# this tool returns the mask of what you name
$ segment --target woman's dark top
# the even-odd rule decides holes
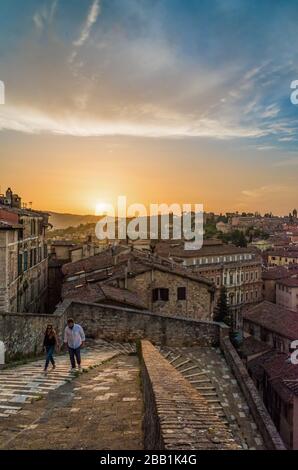
[[[46,347],[55,346],[57,341],[56,340],[56,335],[45,335],[44,340],[44,344],[43,342],[44,347]]]

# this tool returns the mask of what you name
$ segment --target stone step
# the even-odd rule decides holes
[[[200,372],[198,373],[197,373],[189,375],[185,375],[184,377],[188,379],[193,377],[202,376],[206,376],[206,373],[204,372]]]
[[[217,393],[215,392],[208,392],[200,391],[200,394],[205,397],[216,397],[217,395]]]
[[[191,366],[185,369],[180,371],[182,374],[191,370],[198,369],[198,366],[194,365],[196,366]]]
[[[182,355],[179,355],[175,357],[170,361],[169,360],[170,364],[172,364],[177,360],[182,357],[180,356]]]
[[[199,380],[190,380],[188,381],[192,384],[196,384],[199,383],[197,384],[203,383],[201,384],[206,383],[211,383],[210,379],[203,379]]]
[[[183,362],[176,365],[175,363],[175,368],[177,369],[191,362],[189,359],[184,361]]]
[[[210,390],[214,391],[216,390],[214,386],[197,386],[196,389],[202,391],[212,391]]]

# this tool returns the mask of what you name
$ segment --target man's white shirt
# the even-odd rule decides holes
[[[66,325],[64,336],[64,343],[67,343],[68,347],[75,349],[79,348],[81,345],[85,340],[85,336],[83,328],[79,325],[75,323],[72,329],[67,326]]]

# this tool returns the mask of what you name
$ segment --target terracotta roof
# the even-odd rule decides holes
[[[215,285],[209,280],[202,276],[191,271],[187,268],[179,265],[167,259],[153,256],[149,253],[145,253],[140,251],[135,250],[129,252],[125,251],[119,254],[116,258],[106,252],[96,255],[74,263],[69,263],[63,266],[62,270],[67,276],[66,282],[77,282],[76,278],[80,277],[89,280],[100,281],[105,281],[109,282],[118,279],[122,279],[126,276],[133,277],[137,275],[154,269],[190,279],[208,286],[211,291]]]
[[[124,255],[130,248],[120,246],[113,250],[110,249],[106,250],[96,255],[74,262],[65,264],[63,268],[63,273],[68,276],[73,275],[79,272],[84,271],[87,273],[100,269],[103,269],[115,265],[115,257],[121,253]]]
[[[263,302],[246,310],[243,314],[243,319],[259,325],[267,329],[267,330],[275,332],[282,336],[291,340],[296,340],[298,337],[298,313],[287,309],[279,305],[266,301]]]
[[[244,254],[256,254],[251,248],[245,248],[237,247],[234,245],[228,245],[220,243],[217,244],[213,243],[209,244],[205,242],[203,246],[200,250],[184,250],[184,247],[182,245],[177,247],[172,247],[168,244],[160,243],[156,248],[156,252],[163,255],[186,258],[202,257],[211,255],[215,255],[219,256],[223,255]]]
[[[50,214],[46,212],[43,211],[39,211],[31,209],[19,208],[11,207],[7,205],[0,204],[0,208],[5,210],[9,212],[15,213],[21,216],[24,215],[31,217],[42,217],[49,216]]]
[[[298,278],[296,277],[289,277],[291,278],[284,279],[277,282],[279,284],[288,287],[298,287]]]
[[[0,220],[0,230],[2,229],[7,230],[21,228],[23,228],[24,227],[20,224],[13,224],[13,223],[2,220]]]
[[[287,354],[279,354],[274,357],[270,359],[268,359],[263,363],[263,367],[270,380],[270,383],[277,393],[282,397],[284,401],[288,402],[292,401],[295,388],[294,384],[296,380],[298,384],[298,366],[291,363],[290,358]]]
[[[277,267],[275,268],[271,268],[266,271],[263,271],[262,274],[262,279],[265,280],[274,280],[283,279],[288,277],[292,275],[291,274],[288,269],[287,269],[283,267]]]
[[[291,247],[291,250],[287,251],[288,250],[279,250],[268,252],[268,256],[288,258],[298,258],[298,251],[297,251]]]
[[[253,336],[248,336],[250,337],[245,338],[242,343],[240,347],[240,350],[243,356],[246,357],[256,354],[263,353],[269,350],[271,350],[271,347],[267,344],[254,338]]]
[[[82,301],[93,303],[98,303],[107,300],[121,304],[131,306],[142,309],[146,309],[147,307],[145,303],[134,293],[126,289],[120,289],[112,286],[106,285],[102,285],[99,283],[87,283],[83,284],[77,284],[77,287],[73,286],[70,290],[65,283],[63,287],[62,298],[75,299]]]

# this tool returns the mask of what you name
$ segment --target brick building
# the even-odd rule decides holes
[[[213,315],[214,297],[214,287],[212,282],[196,273],[191,272],[185,268],[167,260],[128,248],[118,246],[113,255],[110,250],[104,253],[77,262],[64,265],[62,269],[65,276],[62,292],[62,298],[81,298],[90,300],[90,296],[94,299],[95,286],[101,287],[107,285],[115,287],[112,295],[116,296],[115,289],[119,289],[119,298],[129,306],[124,294],[134,294],[143,307],[155,313],[207,320],[211,320]],[[100,300],[102,291],[97,294]],[[117,302],[117,297],[113,300]]]
[[[250,304],[254,304],[262,300],[262,261],[260,256],[254,251],[248,248],[242,248],[231,245],[225,245],[219,240],[206,240],[201,250],[184,250],[182,246],[166,243],[161,243],[157,248],[157,253],[182,264],[193,272],[208,279],[216,285],[216,298],[218,297],[221,287],[226,286],[228,301],[232,313],[234,328],[241,328],[241,311],[243,306]]]
[[[48,263],[47,247],[45,241],[45,231],[48,224],[48,217],[46,213],[21,208],[21,198],[8,189],[5,196],[0,196],[0,308],[1,312],[31,312],[46,311],[47,295]]]

